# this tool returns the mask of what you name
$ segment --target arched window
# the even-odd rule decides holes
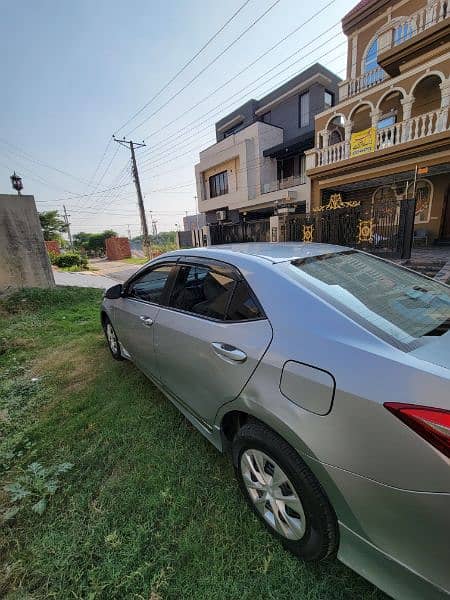
[[[366,73],[375,69],[378,67],[377,59],[378,51],[378,39],[375,39],[369,47],[366,53],[364,64],[364,72]]]

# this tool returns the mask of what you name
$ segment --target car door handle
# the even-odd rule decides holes
[[[225,343],[214,342],[211,344],[215,353],[221,357],[237,362],[243,362],[247,359],[247,355],[241,350],[235,347]]]
[[[147,327],[151,327],[152,326],[154,322],[153,319],[144,315],[140,316],[140,318],[143,325]]]

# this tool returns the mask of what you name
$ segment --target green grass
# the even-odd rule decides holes
[[[10,600],[65,599],[209,599],[220,600],[287,599],[315,600],[382,599],[382,593],[334,559],[317,565],[305,565],[290,556],[264,530],[239,495],[229,460],[215,451],[131,363],[111,360],[98,323],[100,291],[60,287],[55,291],[25,291],[0,304],[0,416],[0,457],[3,461],[2,485],[16,480],[22,469],[34,461],[50,466],[65,462],[74,463],[72,469],[60,476],[60,485],[41,517],[26,507],[0,528],[0,597]],[[10,506],[7,495],[0,491],[0,503],[4,509]]]

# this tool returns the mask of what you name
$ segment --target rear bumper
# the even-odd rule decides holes
[[[338,558],[391,596],[400,600],[450,599],[450,494],[407,491],[381,484],[338,468],[308,461],[318,476],[334,507],[340,523],[341,539]]]
[[[392,597],[399,600],[447,600],[450,596],[443,590],[382,551],[352,531],[340,522],[340,545],[338,555],[339,560]]]

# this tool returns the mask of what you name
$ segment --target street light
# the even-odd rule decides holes
[[[23,185],[22,178],[14,172],[10,177],[13,189],[15,189],[18,193],[18,195],[21,195],[21,190],[23,189]]]

